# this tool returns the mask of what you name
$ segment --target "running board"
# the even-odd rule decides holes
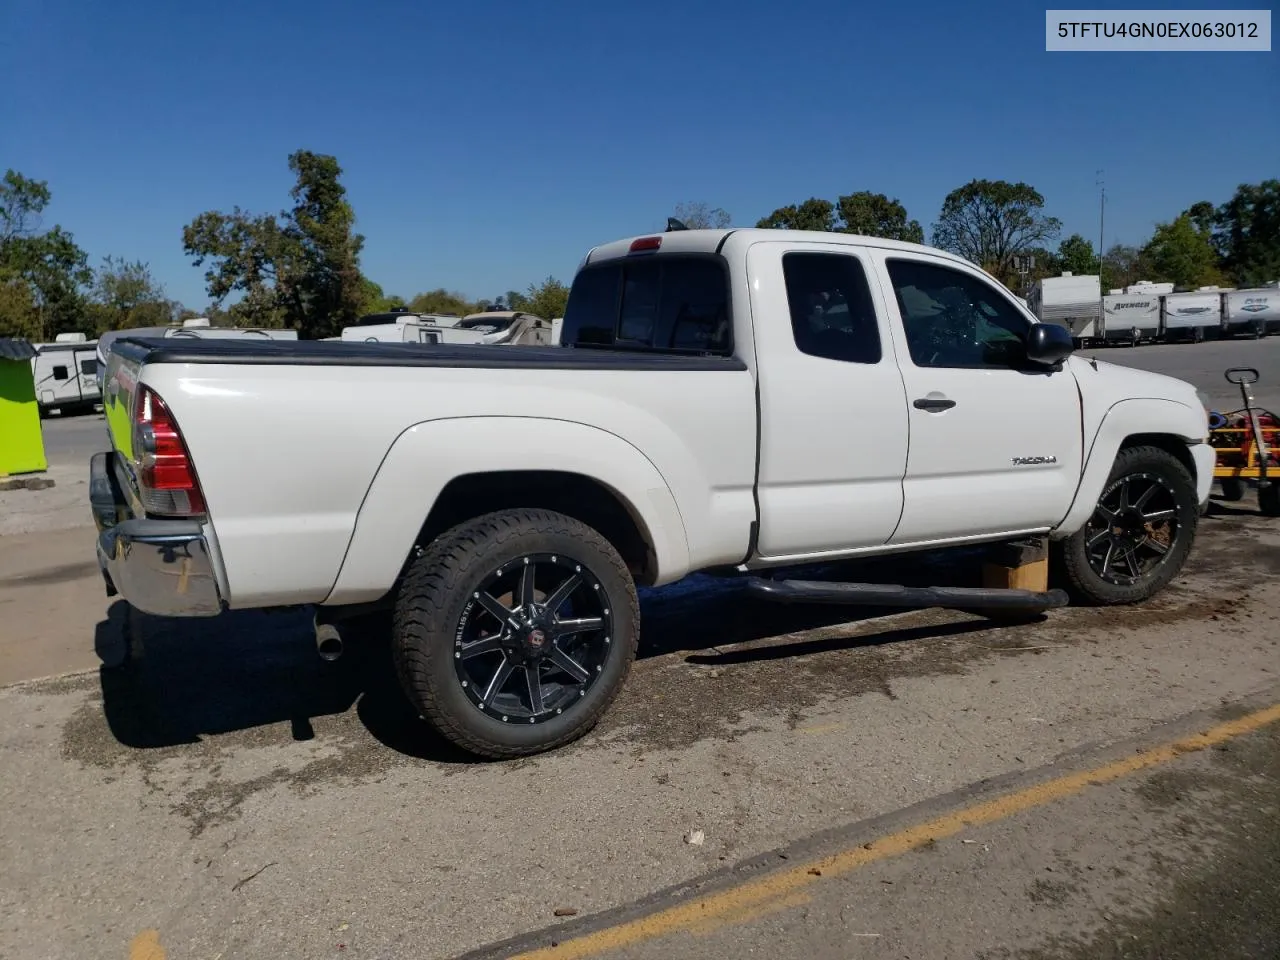
[[[748,593],[756,597],[777,602],[850,605],[889,606],[913,608],[959,608],[1042,610],[1063,607],[1069,604],[1068,594],[1060,588],[1043,592],[1015,589],[939,587],[908,587],[903,585],[794,580],[772,580],[756,577],[748,580]]]

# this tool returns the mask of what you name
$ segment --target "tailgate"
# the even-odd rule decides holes
[[[108,355],[103,385],[103,400],[105,419],[114,446],[128,462],[135,461],[133,446],[133,420],[134,398],[138,388],[141,363],[121,356],[113,351]]]

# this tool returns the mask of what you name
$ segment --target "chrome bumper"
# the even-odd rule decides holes
[[[146,613],[162,616],[203,617],[219,615],[224,608],[202,526],[198,521],[163,520],[134,517],[113,470],[115,453],[96,453],[90,460],[90,502],[99,535],[96,551],[109,596],[120,595],[133,606]]]

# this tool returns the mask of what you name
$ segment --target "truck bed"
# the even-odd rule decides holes
[[[756,516],[754,486],[758,431],[755,381],[746,363],[736,358],[588,348],[318,341],[177,340],[140,337],[116,340],[108,370],[108,417],[117,450],[130,450],[133,382],[156,391],[176,419],[198,476],[228,578],[223,592],[234,608],[375,599],[393,582],[430,507],[457,475],[497,470],[588,475],[646,515],[671,579],[694,568],[742,561]]]
[[[708,371],[746,371],[746,364],[739,358],[696,354],[645,352],[603,348],[569,348],[557,346],[501,346],[474,344],[441,344],[323,341],[273,341],[187,338],[179,339],[121,338],[113,345],[115,352],[133,362],[145,364],[165,363],[312,366],[481,368],[490,369],[518,369]]]

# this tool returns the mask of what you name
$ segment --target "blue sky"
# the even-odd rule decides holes
[[[1045,53],[1044,5],[814,2],[492,2],[448,3],[131,0],[118,4],[7,0],[0,20],[0,165],[49,182],[55,198],[45,220],[70,229],[97,264],[106,253],[147,261],[170,295],[199,310],[207,304],[202,275],[181,252],[181,227],[206,209],[278,211],[288,204],[287,154],[299,147],[337,155],[366,241],[363,268],[388,291],[407,296],[439,285],[486,297],[554,275],[568,281],[585,250],[597,243],[660,227],[679,200],[704,200],[748,226],[779,205],[865,189],[896,195],[928,230],[947,191],[975,177],[1025,180],[1045,194],[1048,211],[1097,242],[1097,168],[1104,168],[1108,195],[1106,241],[1133,243],[1198,199],[1223,202],[1238,184],[1280,175],[1280,53]]]

